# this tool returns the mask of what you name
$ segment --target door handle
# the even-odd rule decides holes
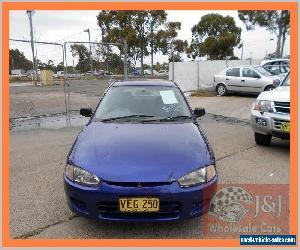
[[[226,80],[229,80],[227,77]]]
[[[245,80],[241,80],[241,82],[245,82]]]

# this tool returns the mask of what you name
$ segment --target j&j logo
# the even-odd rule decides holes
[[[225,187],[218,191],[213,198],[210,205],[209,214],[215,216],[219,219],[224,221],[235,222],[239,222],[244,215],[249,211],[243,204],[244,203],[249,204],[253,202],[253,198],[247,191],[240,187]]]

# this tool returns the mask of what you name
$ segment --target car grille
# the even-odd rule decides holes
[[[290,114],[290,102],[274,102],[274,108],[276,113]]]
[[[289,121],[279,119],[275,119],[273,120],[274,124],[274,127],[279,130],[281,129],[281,127],[282,123],[289,122]]]
[[[144,212],[146,213],[141,212],[137,213],[133,212],[124,213],[120,212],[119,207],[119,203],[117,202],[99,202],[97,203],[98,211],[100,215],[102,218],[117,219],[141,219],[139,218],[148,219],[162,219],[179,218],[179,213],[180,215],[181,209],[180,204],[176,202],[162,202],[161,200],[160,205],[160,210],[157,212]]]
[[[172,184],[172,182],[115,182],[105,181],[110,185],[124,187],[152,187],[168,185]]]

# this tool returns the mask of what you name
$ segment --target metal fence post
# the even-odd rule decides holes
[[[127,42],[124,38],[124,79],[127,80],[128,78],[127,63]]]
[[[66,116],[68,115],[68,111],[67,96],[67,91],[66,87],[67,89],[66,82],[66,73],[65,60],[66,54],[65,56],[65,51],[66,43],[63,44],[65,45],[62,45],[63,58],[64,72],[63,82],[64,86],[64,90],[65,102]]]
[[[197,62],[197,88],[199,92],[200,88],[200,81],[199,76],[200,78],[199,65],[199,59]]]
[[[173,40],[171,43],[172,57],[172,79],[175,83],[175,73],[174,70],[175,72],[174,68],[175,70],[174,63],[174,49]]]
[[[67,81],[66,82],[67,76],[67,63],[66,46],[67,42],[64,43],[64,49],[63,47],[64,51],[64,85],[65,97],[66,113],[66,114],[69,119],[70,114],[69,105],[69,95],[70,97],[69,87]]]

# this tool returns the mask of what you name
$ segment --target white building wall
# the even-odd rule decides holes
[[[212,61],[202,61],[180,62],[174,62],[174,79],[173,78],[173,70],[172,63],[169,64],[169,80],[173,80],[176,82],[183,91],[190,91],[200,89],[214,89],[213,83],[213,79],[214,75],[220,72],[228,67],[244,65],[250,65],[249,60],[228,60],[226,63],[226,60],[214,60]],[[253,60],[252,58],[251,65],[259,65],[262,60]]]

